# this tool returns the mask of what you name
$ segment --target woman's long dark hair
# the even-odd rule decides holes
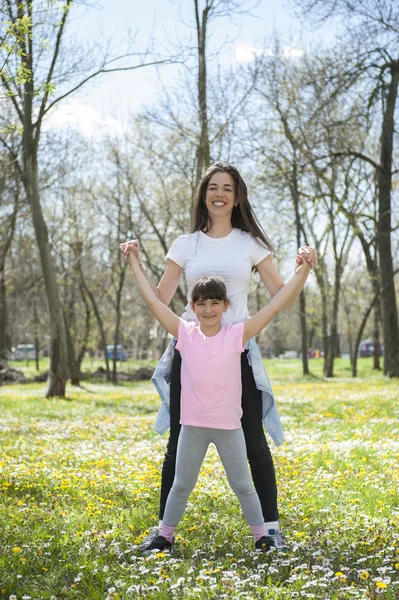
[[[205,173],[197,188],[193,211],[193,232],[199,231],[208,232],[212,226],[205,201],[207,188],[210,180],[214,174],[220,172],[230,174],[234,181],[235,193],[235,200],[238,204],[234,206],[231,218],[232,227],[240,229],[249,233],[260,243],[274,253],[275,251],[268,237],[259,222],[249,202],[248,197],[247,187],[238,170],[233,166],[223,162],[217,162],[210,166]]]

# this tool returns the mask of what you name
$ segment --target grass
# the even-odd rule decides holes
[[[299,380],[303,379],[302,370],[302,363],[300,359],[265,359],[265,363],[269,376],[273,381],[282,378],[291,381]],[[27,378],[32,378],[40,373],[48,371],[49,367],[49,358],[41,358],[39,362],[39,371],[36,370],[35,361],[15,361],[8,363],[13,367],[23,372]],[[155,368],[156,361],[152,360],[138,360],[130,359],[124,362],[117,362],[117,371],[133,372],[140,367],[150,367]],[[373,362],[373,358],[362,358],[358,360],[358,377],[379,377],[381,373],[373,372],[372,367]],[[351,366],[349,360],[339,358],[334,361],[334,374],[338,377],[351,377]],[[100,367],[105,368],[105,363],[102,359],[86,358],[82,364],[82,373],[86,374],[94,372]],[[309,368],[311,372],[310,379],[318,378],[323,380],[323,359],[309,359]],[[112,371],[112,364],[110,361],[110,368]],[[381,367],[383,363],[381,358]]]
[[[266,361],[279,406],[286,436],[285,444],[273,451],[278,477],[281,524],[286,532],[289,553],[255,554],[251,533],[228,486],[214,448],[209,451],[184,518],[179,527],[175,553],[170,557],[161,553],[144,558],[137,556],[137,547],[150,525],[156,524],[161,465],[166,442],[151,429],[159,401],[150,382],[118,385],[84,383],[84,388],[68,387],[68,400],[45,400],[43,383],[0,387],[0,597],[110,600],[195,598],[206,599],[286,600],[290,599],[399,598],[399,472],[398,383],[371,372],[371,362],[364,358],[359,366],[363,379],[351,380],[343,362],[337,365],[338,376],[331,381],[324,380],[314,360],[310,363],[315,376],[302,379],[299,361]]]

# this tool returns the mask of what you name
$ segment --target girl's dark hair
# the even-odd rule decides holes
[[[201,277],[194,285],[191,294],[191,300],[193,304],[201,300],[216,299],[230,304],[227,294],[225,283],[221,277],[217,276]]]
[[[267,248],[274,253],[274,249],[270,241],[259,222],[249,202],[248,197],[247,187],[238,170],[233,166],[223,162],[216,162],[207,169],[197,188],[196,193],[193,210],[193,232],[199,231],[208,232],[212,227],[205,201],[206,193],[210,180],[214,174],[220,172],[230,174],[234,181],[235,195],[235,199],[238,204],[234,206],[231,218],[231,223],[233,227],[250,233],[259,243]]]

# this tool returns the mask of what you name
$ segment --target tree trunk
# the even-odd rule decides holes
[[[85,283],[82,282],[83,287],[89,298],[93,307],[94,312],[97,322],[100,335],[101,341],[106,367],[106,381],[110,382],[111,380],[107,347],[105,332],[100,313],[95,299],[93,294],[88,288]]]
[[[36,304],[34,301],[33,305],[34,327],[34,338],[35,352],[35,356],[36,370],[39,371],[39,356],[40,352],[39,331],[39,322]]]
[[[31,106],[26,105],[31,101],[33,89],[30,94],[25,93],[25,119],[23,136],[24,144],[24,159],[25,173],[24,182],[27,196],[31,209],[34,228],[38,245],[50,316],[50,367],[49,371],[47,397],[59,396],[65,398],[65,389],[67,377],[67,358],[65,329],[55,270],[50,250],[47,227],[44,220],[40,200],[38,185],[37,147],[36,142],[33,138],[33,130],[31,118]]]
[[[386,106],[383,118],[381,141],[380,166],[378,170],[378,189],[379,205],[378,220],[379,224],[378,239],[380,281],[383,292],[381,296],[382,322],[384,349],[384,375],[391,377],[399,377],[399,336],[398,317],[393,272],[393,266],[391,244],[391,200],[392,178],[392,161],[394,126],[394,114],[399,82],[399,61],[395,61],[391,68],[391,79],[386,100]]]
[[[198,0],[194,0],[197,34],[198,64],[198,108],[200,131],[200,136],[197,148],[197,152],[196,183],[198,184],[210,162],[210,149],[208,129],[207,106],[207,85],[206,62],[207,21],[209,12],[209,7],[205,8],[202,13],[202,21],[200,18]]]
[[[331,319],[330,328],[330,337],[328,353],[325,372],[325,377],[334,377],[334,360],[336,356],[338,344],[338,315],[340,291],[341,268],[340,261],[337,261],[335,268],[334,295]]]
[[[324,375],[327,371],[327,361],[329,353],[330,342],[329,338],[328,315],[328,304],[327,300],[328,290],[328,282],[324,275],[325,267],[320,260],[319,267],[315,272],[316,278],[318,285],[320,293],[321,299],[321,307],[322,313],[321,317],[322,325],[322,335],[323,353],[324,355],[323,360],[324,362],[323,367]]]
[[[350,360],[351,367],[353,364],[353,349],[352,330],[352,326],[350,312],[350,308],[347,304],[345,307],[345,311],[347,316],[348,338]]]
[[[378,302],[374,310],[374,318],[373,339],[374,343],[373,358],[373,370],[381,370],[380,361],[380,351],[379,328],[379,308]]]
[[[301,345],[302,359],[303,375],[309,375],[308,354],[308,341],[306,315],[306,299],[304,290],[301,291],[299,299],[299,316],[301,335]],[[293,166],[291,186],[291,194],[294,206],[296,234],[296,239],[297,247],[301,248],[301,233],[302,229],[299,208],[299,195],[297,175],[297,163],[295,157]]]
[[[67,320],[66,316],[64,314],[65,329],[66,335],[67,351],[69,372],[71,380],[72,385],[80,386],[80,371],[79,366],[76,359],[76,355],[71,333]]]
[[[117,294],[115,312],[116,321],[115,325],[114,342],[113,369],[112,374],[112,381],[115,385],[117,382],[117,372],[116,368],[117,356],[117,346],[119,341],[119,337],[121,317],[121,306],[122,292],[125,278],[127,263],[124,261],[120,275],[119,284]]]
[[[15,198],[14,210],[10,218],[9,229],[1,244],[0,269],[0,359],[7,361],[9,346],[9,338],[7,330],[8,321],[7,312],[6,278],[5,276],[6,262],[8,252],[11,246],[15,231],[17,213],[18,193]]]
[[[76,360],[79,373],[81,373],[81,367],[87,348],[90,334],[90,330],[91,314],[89,303],[87,299],[85,294],[83,285],[81,285],[81,294],[85,307],[86,316],[85,317],[85,332],[82,345]]]
[[[379,297],[379,292],[374,297],[371,303],[367,309],[364,315],[356,337],[355,345],[353,353],[352,374],[353,378],[357,376],[357,362],[358,352],[363,333],[365,327],[370,314],[373,308]]]
[[[3,260],[0,265],[0,358],[3,362],[7,360],[7,312],[6,293],[5,270],[5,265]]]

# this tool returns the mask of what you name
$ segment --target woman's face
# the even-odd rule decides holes
[[[206,193],[205,202],[210,217],[212,221],[221,217],[225,217],[231,219],[231,215],[233,210],[235,199],[235,194],[234,181],[232,177],[229,173],[217,172],[211,178],[208,185]]]

